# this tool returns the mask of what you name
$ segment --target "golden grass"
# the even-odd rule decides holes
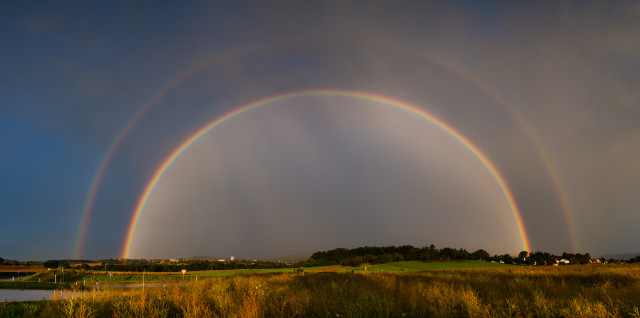
[[[414,273],[332,273],[299,275],[288,273],[284,274],[237,276],[204,279],[182,285],[173,284],[162,287],[139,289],[116,289],[96,290],[89,293],[68,292],[67,297],[58,297],[41,309],[25,308],[21,313],[37,316],[86,317],[425,317],[640,317],[640,266],[568,266],[564,267],[521,267],[497,269],[449,270]],[[20,312],[13,309],[10,316]],[[0,306],[0,317],[4,313]]]

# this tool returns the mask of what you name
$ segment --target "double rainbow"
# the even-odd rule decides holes
[[[249,110],[275,102],[305,96],[341,96],[373,101],[396,107],[422,117],[446,132],[465,146],[487,169],[493,177],[503,194],[512,214],[521,238],[523,249],[527,251],[531,251],[529,239],[522,221],[521,213],[509,188],[503,176],[486,155],[466,137],[442,120],[415,106],[401,101],[370,93],[339,90],[311,90],[284,94],[266,98],[245,105],[217,118],[197,131],[176,148],[161,164],[147,184],[141,196],[138,200],[127,234],[121,258],[128,258],[135,230],[143,210],[153,190],[169,166],[191,145],[201,137],[219,125]]]
[[[91,181],[88,196],[85,200],[78,230],[75,248],[75,258],[81,258],[93,208],[100,184],[109,165],[117,150],[134,128],[138,122],[172,90],[201,72],[236,58],[275,49],[287,44],[304,43],[316,43],[319,39],[293,40],[284,42],[263,44],[237,50],[231,51],[193,67],[170,82],[137,110],[125,124],[109,147],[100,162],[97,170]],[[349,39],[348,42],[392,50],[408,56],[413,56],[443,68],[475,86],[486,94],[509,113],[529,140],[538,155],[546,170],[559,201],[567,225],[570,242],[574,252],[578,251],[579,247],[569,199],[560,177],[543,145],[513,106],[508,103],[506,98],[501,95],[488,84],[476,76],[444,58],[407,47],[384,42]],[[324,39],[324,41],[337,42],[347,42],[339,39]]]

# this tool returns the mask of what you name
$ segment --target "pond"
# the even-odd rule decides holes
[[[14,301],[35,301],[45,299],[51,299],[53,294],[54,294],[54,290],[31,290],[9,289],[0,289],[0,302],[7,301],[9,302]]]
[[[22,272],[0,272],[0,281],[10,281],[14,279],[22,279],[34,274],[36,273],[32,272],[24,272],[20,271]]]

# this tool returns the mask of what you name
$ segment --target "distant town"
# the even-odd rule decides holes
[[[414,247],[410,245],[401,246],[373,247],[366,246],[350,249],[344,248],[315,252],[307,260],[300,256],[296,259],[280,260],[239,259],[234,256],[226,258],[204,256],[185,258],[151,259],[125,259],[121,258],[100,260],[74,260],[70,259],[39,261],[25,261],[0,258],[0,265],[5,265],[23,267],[40,266],[52,269],[67,269],[130,272],[178,272],[184,269],[191,271],[284,268],[301,268],[305,267],[339,265],[354,267],[368,264],[372,265],[403,261],[477,260],[495,263],[531,266],[592,265],[635,263],[640,263],[640,253],[634,254],[622,254],[618,256],[592,258],[589,253],[564,253],[557,255],[545,252],[537,252],[531,253],[523,251],[516,256],[505,254],[492,256],[482,249],[470,253],[464,249],[445,248],[439,249],[433,245],[422,247]]]

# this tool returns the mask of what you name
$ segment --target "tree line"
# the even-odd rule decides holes
[[[337,265],[357,267],[367,263],[373,265],[401,261],[409,261],[418,260],[422,261],[445,260],[481,260],[508,264],[548,266],[556,264],[558,260],[565,259],[571,264],[589,264],[591,260],[590,253],[563,253],[557,256],[547,252],[535,252],[531,253],[523,251],[516,256],[505,254],[492,256],[482,248],[471,253],[464,249],[446,248],[439,249],[432,245],[423,247],[416,247],[409,245],[378,247],[338,248],[326,251],[320,251],[313,253],[309,259],[292,264],[269,261],[249,261],[245,260],[229,261],[194,260],[175,263],[163,262],[155,260],[140,260],[130,259],[124,260],[114,259],[102,261],[100,265],[90,265],[86,263],[71,267],[68,260],[49,260],[42,263],[46,268],[72,268],[88,270],[124,271],[135,272],[178,272],[184,268],[190,271],[207,270],[260,269],[275,268],[290,268]],[[621,260],[600,258],[601,263],[614,262],[640,263],[640,255],[625,261]],[[0,263],[10,264],[0,257]]]
[[[351,249],[345,248],[339,248],[331,250],[315,252],[307,261],[295,264],[299,266],[326,266],[331,265],[360,266],[364,264],[382,264],[397,261],[409,261],[418,260],[422,261],[445,260],[482,260],[509,264],[528,265],[555,265],[557,260],[563,259],[567,260],[572,264],[589,264],[591,259],[589,253],[583,254],[576,254],[564,253],[560,256],[545,252],[538,252],[530,253],[524,250],[514,257],[508,254],[491,256],[487,251],[480,249],[471,253],[464,249],[446,248],[439,249],[432,245],[423,247],[415,247],[410,245],[377,247],[366,246]],[[605,263],[604,257],[601,261]],[[640,255],[636,259],[640,260]]]
[[[410,245],[395,246],[377,247],[364,246],[352,249],[344,248],[339,248],[327,251],[321,251],[313,253],[309,259],[301,264],[305,266],[323,266],[332,265],[359,266],[366,263],[371,264],[380,264],[398,261],[420,260],[424,261],[444,259],[464,260],[465,259],[473,260],[488,259],[491,255],[483,249],[470,253],[464,249],[446,248],[438,249],[432,244],[431,246],[418,248]]]

